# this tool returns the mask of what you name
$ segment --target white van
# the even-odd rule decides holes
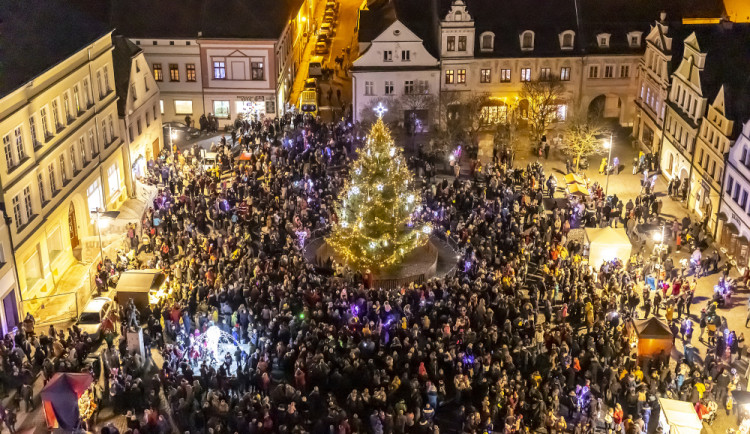
[[[312,78],[315,77],[322,77],[323,61],[323,57],[316,55],[317,56],[312,56],[309,63],[308,76]]]

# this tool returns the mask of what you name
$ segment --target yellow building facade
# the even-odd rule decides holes
[[[90,211],[97,209],[117,209],[127,197],[120,125],[118,117],[112,54],[112,34],[108,32],[0,98],[0,135],[3,141],[4,158],[0,159],[1,200],[10,219],[9,228],[17,269],[21,316],[30,311],[41,323],[73,317],[90,296],[90,284],[82,288],[83,278],[65,275],[72,265],[80,265],[83,242],[97,232]]]

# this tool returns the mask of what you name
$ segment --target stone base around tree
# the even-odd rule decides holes
[[[400,265],[386,271],[372,273],[372,286],[381,289],[392,289],[412,283],[422,283],[434,277],[442,275],[439,264],[452,261],[455,265],[456,252],[441,241],[431,239],[428,243],[415,249],[405,257]],[[309,241],[304,250],[305,259],[318,267],[326,268],[330,257],[335,261],[343,263],[331,246],[326,243],[323,237]]]

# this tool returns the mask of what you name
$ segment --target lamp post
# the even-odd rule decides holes
[[[608,157],[605,169],[607,173],[606,183],[605,190],[605,200],[608,195],[609,176],[610,174],[609,166],[611,161],[611,156],[613,145],[613,136],[611,132],[609,142],[605,142],[604,145],[609,151],[608,153]]]
[[[106,229],[108,227],[110,219],[116,218],[120,212],[118,211],[103,211],[98,206],[96,209],[91,211],[91,214],[96,214],[96,223],[99,242],[100,248],[100,259],[103,265],[104,258],[102,238],[101,233],[102,228]],[[103,216],[107,219],[102,219]]]
[[[654,241],[659,243],[658,245],[659,247],[657,251],[657,256],[659,265],[661,262],[661,251],[663,248],[664,242],[664,238],[665,226],[663,223],[661,230],[661,232],[658,232],[654,233],[653,237]]]

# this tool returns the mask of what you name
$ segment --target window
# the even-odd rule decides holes
[[[114,124],[113,116],[111,113],[108,117],[109,125],[109,129],[111,136],[112,141],[114,141],[115,140],[117,136],[116,131]]]
[[[374,95],[373,89],[374,91],[374,82],[370,81],[365,81],[365,95]]]
[[[455,40],[456,40],[455,36],[448,36],[447,39],[447,44],[446,50],[449,51],[455,51]]]
[[[457,70],[456,78],[456,82],[461,84],[466,83],[466,70],[464,69],[461,69]]]
[[[102,77],[101,70],[98,70],[96,76],[97,84],[99,88],[100,94],[100,99],[103,98],[106,93],[104,87],[102,80]]]
[[[522,33],[521,40],[521,49],[525,51],[532,50],[533,50],[534,42],[534,33],[531,31],[526,31]]]
[[[734,180],[730,175],[727,180],[727,185],[726,192],[727,194],[731,194],[734,183]]]
[[[105,147],[110,143],[110,138],[109,133],[107,129],[106,121],[102,120],[101,122],[102,136]]]
[[[597,37],[598,44],[600,48],[608,48],[609,46],[609,41],[610,35],[608,34],[598,34]]]
[[[29,117],[29,120],[30,134],[32,142],[32,147],[36,149],[39,144],[36,128],[35,119],[33,115]]]
[[[53,100],[51,106],[51,110],[52,112],[54,125],[58,130],[62,128],[62,126],[59,119],[59,111],[57,99]]]
[[[628,78],[629,76],[629,65],[621,65],[620,70],[620,78]]]
[[[40,112],[40,116],[41,120],[43,133],[46,139],[50,134],[48,124],[47,110],[46,107],[43,107]]]
[[[410,61],[410,51],[406,50],[402,50],[404,51],[401,51],[401,60],[404,61]]]
[[[526,82],[531,80],[531,69],[529,68],[522,68],[521,71],[521,80],[522,82]]]
[[[264,80],[264,66],[263,62],[251,62],[251,67],[252,77],[251,75],[252,80]]]
[[[213,64],[213,78],[216,79],[226,79],[226,66],[224,61],[214,61]],[[191,112],[192,114],[192,109]]]
[[[186,81],[189,82],[196,82],[196,71],[195,64],[189,63],[187,64],[186,65]]]
[[[88,78],[83,79],[84,97],[84,101],[87,107],[89,107],[91,103],[90,102],[92,98],[90,91],[90,87],[89,83]]]
[[[459,36],[458,41],[458,51],[460,51],[462,52],[467,50],[467,37],[465,36]]]
[[[49,253],[50,261],[51,261],[58,257],[63,250],[63,246],[60,228],[58,225],[47,237],[47,245]]]
[[[747,202],[748,193],[746,190],[742,190],[741,199],[740,197],[739,205],[744,208],[746,206]]]
[[[8,134],[3,137],[3,144],[5,155],[7,169],[15,168],[16,164],[15,159],[13,155],[12,148],[12,142],[10,134]]]
[[[404,82],[404,94],[409,95],[415,93],[415,84],[413,80],[409,80]]]
[[[159,82],[163,81],[163,76],[162,67],[161,63],[154,63],[153,65],[153,69],[154,77],[155,81]]]
[[[149,110],[147,110],[145,115],[146,123],[147,128],[150,127],[151,121],[151,111]]]
[[[563,104],[557,106],[557,110],[556,117],[558,121],[565,121],[567,118],[567,105]]]
[[[22,126],[17,126],[14,131],[16,148],[16,155],[19,162],[24,160],[26,157],[25,147],[24,146],[22,132]]]
[[[96,179],[87,189],[87,200],[88,206],[90,211],[95,211],[100,209],[104,209],[101,187],[100,186],[99,179]]]
[[[107,180],[108,184],[109,194],[111,196],[115,195],[120,189],[120,184],[119,167],[117,163],[115,163],[107,169]]]
[[[180,114],[193,114],[193,106],[192,108],[193,100],[174,100],[175,109],[175,113],[179,115]]]
[[[109,79],[108,66],[105,65],[103,69],[104,81],[106,92],[108,94],[111,90]]]
[[[137,130],[139,137],[142,133],[142,124],[141,119],[137,119],[136,123],[137,125]]]
[[[218,118],[230,119],[229,103],[228,99],[223,101],[213,101],[213,109],[214,115]]]
[[[164,115],[164,100],[160,100],[159,102],[160,110],[160,114]]]
[[[490,83],[491,81],[491,69],[481,69],[480,72],[480,82],[483,83]]]
[[[540,80],[541,80],[545,81],[550,79],[551,77],[551,69],[549,68],[541,68],[540,71]]]
[[[385,87],[384,85],[385,95],[392,95],[394,91],[394,86],[393,81],[385,81]]]
[[[98,149],[97,144],[95,138],[95,133],[93,128],[92,127],[89,131],[89,144],[91,152],[92,157],[96,156],[97,154]]]
[[[85,140],[83,136],[82,135],[79,139],[79,151],[81,158],[82,165],[85,166],[88,160],[86,153]]]
[[[604,74],[604,78],[613,78],[614,74],[614,66],[612,65],[605,65]]]
[[[454,82],[454,71],[452,70],[446,70],[445,81],[446,84],[453,84]]]
[[[44,204],[48,201],[47,197],[45,187],[44,188],[43,176],[41,172],[37,172],[37,181],[41,203]]]
[[[179,69],[177,64],[169,64],[170,80],[172,82],[178,82],[179,80]]]
[[[494,34],[490,32],[486,32],[481,35],[481,44],[480,46],[482,51],[492,51],[494,47]]]
[[[80,101],[79,89],[77,85],[73,87],[74,102],[76,111],[79,115],[82,111]]]
[[[510,82],[511,80],[511,69],[501,69],[500,74],[500,81],[504,83]]]
[[[598,78],[598,66],[594,65],[591,65],[589,68],[589,78]]]
[[[58,191],[54,165],[54,163],[50,163],[48,167],[48,177],[49,181],[50,189],[53,195]]]
[[[63,104],[64,113],[64,117],[70,121],[72,120],[72,117],[70,113],[70,104],[69,95],[66,91],[63,95],[63,100],[64,106]]]
[[[568,31],[563,33],[561,41],[561,49],[566,50],[573,49],[574,34],[572,31]]]
[[[712,177],[714,177],[715,173],[716,166],[716,162],[712,160],[710,164],[710,168],[709,172]]]
[[[636,31],[634,32],[629,32],[628,35],[628,42],[630,47],[635,48],[640,47],[641,43],[641,38],[642,32]]]
[[[570,72],[571,68],[569,67],[563,67],[561,68],[560,79],[562,81],[569,81],[570,79]]]
[[[137,95],[135,83],[131,83],[130,86],[131,95],[132,95],[134,102],[137,98]]]
[[[31,191],[30,184],[23,189],[23,197],[25,212],[26,221],[28,222],[32,218],[33,214],[33,210],[31,194],[30,189]]]
[[[390,62],[393,60],[392,57],[392,51],[390,50],[384,50],[383,53],[383,61],[386,62]]]
[[[12,199],[12,203],[14,216],[15,224],[16,229],[18,229],[22,226],[23,222],[22,220],[21,205],[20,195],[15,195]]]
[[[64,153],[59,156],[59,163],[61,175],[61,177],[63,184],[67,183],[68,179],[65,157]]]

